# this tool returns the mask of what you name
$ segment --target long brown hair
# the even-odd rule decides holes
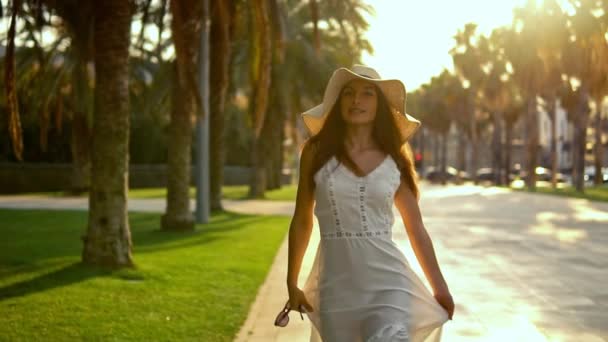
[[[418,177],[413,160],[413,154],[409,143],[401,144],[401,133],[398,129],[386,99],[380,88],[374,84],[377,95],[377,111],[373,126],[372,137],[384,153],[390,154],[400,170],[402,180],[406,183],[418,200],[419,198]],[[339,161],[348,165],[359,174],[363,174],[362,170],[356,165],[346,152],[344,144],[346,131],[346,123],[343,119],[340,112],[340,102],[342,95],[342,89],[319,132],[306,140],[305,145],[310,144],[314,153],[311,177],[333,156]]]

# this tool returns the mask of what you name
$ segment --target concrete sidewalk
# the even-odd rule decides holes
[[[0,208],[17,209],[34,209],[57,210],[88,210],[88,197],[54,197],[39,195],[0,195]],[[293,215],[294,203],[289,201],[246,200],[222,200],[222,204],[226,210],[244,213],[274,215]],[[128,199],[128,210],[140,212],[156,212],[161,213],[165,211],[166,206],[166,202],[164,198],[158,199]],[[191,208],[195,207],[195,201],[191,199]]]
[[[302,321],[299,314],[295,312],[290,312],[290,321],[287,327],[281,328],[274,326],[274,319],[289,297],[286,286],[287,268],[288,236],[286,236],[280,248],[264,283],[260,288],[250,311],[247,319],[241,328],[235,340],[237,342],[260,342],[264,341],[299,342],[308,342],[310,331],[310,322],[307,317]],[[317,246],[319,241],[318,225],[315,219],[315,226],[303,262],[299,278],[299,285],[302,286],[311,268]]]

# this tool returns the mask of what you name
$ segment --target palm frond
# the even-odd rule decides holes
[[[5,75],[4,82],[6,91],[7,107],[9,119],[9,125],[8,125],[14,156],[21,161],[23,160],[23,142],[22,131],[17,98],[15,70],[16,70],[15,61],[15,34],[16,16],[17,12],[20,7],[20,0],[13,0],[13,5],[10,24],[8,34],[8,40],[5,58]]]

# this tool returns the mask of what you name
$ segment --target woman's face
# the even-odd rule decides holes
[[[370,82],[359,79],[354,79],[345,85],[342,90],[342,94],[340,102],[340,106],[342,117],[347,124],[371,124],[375,118],[377,109],[377,95],[375,86]]]

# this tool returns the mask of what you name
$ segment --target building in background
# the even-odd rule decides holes
[[[567,112],[562,108],[559,99],[556,102],[556,122],[557,166],[558,170],[571,170],[573,161],[572,152],[574,133],[574,124],[568,121]],[[551,168],[551,144],[552,138],[550,113],[549,115],[544,108],[540,108],[538,115],[539,129],[539,141],[540,147],[539,166]]]

